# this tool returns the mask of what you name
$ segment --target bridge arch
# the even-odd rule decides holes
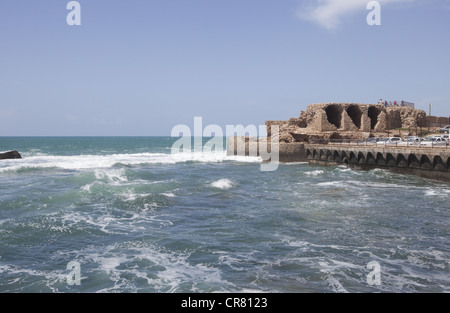
[[[349,160],[350,164],[358,164],[358,158],[355,153],[354,151],[351,151],[349,156]]]
[[[335,162],[340,163],[341,163],[341,157],[338,151],[335,150],[333,154],[333,158]]]
[[[439,149],[435,150],[410,147],[406,148],[396,147],[391,147],[375,148],[367,146],[359,147],[355,145],[339,145],[311,144],[304,144],[304,150],[303,159],[306,154],[307,159],[312,163],[320,161],[320,163],[341,164],[346,164],[363,169],[374,167],[378,167],[390,169],[398,168],[398,172],[408,172],[409,167],[411,174],[416,174],[420,176],[442,178],[447,181],[450,176],[445,173],[450,173],[450,151]]]
[[[433,169],[433,167],[432,163],[428,157],[429,156],[423,155],[422,156],[420,162],[422,170],[423,169],[427,169],[429,170]]]
[[[408,158],[408,164],[410,168],[421,168],[421,163],[415,154],[410,154]]]
[[[366,159],[363,153],[361,152],[359,152],[358,155],[358,163],[360,164],[364,164],[366,163]]]
[[[403,168],[407,168],[409,166],[408,161],[404,155],[400,153],[400,154],[397,155],[397,166]]]
[[[349,164],[350,160],[350,158],[345,151],[342,151],[341,154],[341,161],[346,164]]]
[[[380,166],[386,166],[386,161],[382,153],[377,153],[376,160],[376,164]]]
[[[316,160],[320,158],[319,156],[319,152],[315,149],[314,148],[312,155],[314,160]]]
[[[327,160],[330,161],[334,161],[334,157],[332,152],[331,150],[328,150],[326,151],[327,155]]]
[[[397,167],[397,162],[395,158],[391,153],[387,153],[386,158],[386,165],[392,167]]]
[[[311,160],[313,158],[312,153],[310,149],[306,149],[306,155],[307,159]]]
[[[433,162],[433,168],[434,170],[445,171],[447,170],[447,168],[444,162],[440,156],[435,156]]]
[[[326,154],[326,150],[322,149],[321,149],[319,153],[319,159],[322,160],[327,160]]]
[[[367,160],[366,163],[370,165],[375,165],[377,164],[376,160],[374,156],[371,152],[368,152],[366,160]]]

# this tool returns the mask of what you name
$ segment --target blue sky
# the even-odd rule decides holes
[[[380,99],[414,101],[416,107],[427,111],[431,102],[433,115],[450,116],[450,0],[381,0],[381,26],[369,26],[366,21],[368,1],[364,0],[118,0],[79,0],[81,7],[81,26],[69,26],[66,21],[68,0],[1,0],[0,5],[0,136],[97,136],[170,135],[172,127],[178,124],[192,125],[195,116],[202,116],[204,124],[233,125],[261,125],[267,120],[285,120],[299,115],[310,103],[349,102],[375,103]]]

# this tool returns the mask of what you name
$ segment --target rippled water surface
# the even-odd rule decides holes
[[[356,171],[343,167],[320,167],[302,163],[282,164],[274,172],[261,172],[259,158],[229,158],[221,151],[198,154],[171,154],[172,138],[157,137],[55,138],[0,138],[0,150],[18,149],[24,158],[20,160],[0,160],[0,292],[7,292],[363,292],[450,292],[450,217],[450,184],[411,176],[394,174],[383,170]],[[79,263],[80,285],[69,285],[67,277],[72,272],[67,266],[72,261]],[[378,262],[381,271],[379,284],[369,284],[367,277],[372,277],[367,265],[371,261]]]

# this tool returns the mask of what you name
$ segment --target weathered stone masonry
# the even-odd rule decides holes
[[[292,118],[287,121],[266,121],[266,127],[269,138],[271,135],[271,125],[279,125],[280,129],[280,142],[308,142],[313,139],[363,139],[373,136],[387,136],[387,132],[392,129],[401,128],[427,127],[426,112],[408,107],[385,107],[381,105],[371,104],[345,103],[326,103],[324,104],[313,104],[309,106],[306,111],[302,111],[298,118]]]
[[[399,147],[381,147],[349,145],[317,144],[309,143],[315,139],[363,139],[373,136],[386,136],[388,131],[395,128],[406,128],[427,127],[426,112],[408,107],[386,107],[378,105],[347,103],[312,104],[297,118],[292,118],[287,121],[266,121],[268,138],[235,137],[228,141],[227,155],[259,155],[259,149],[260,143],[270,141],[272,125],[279,125],[279,162],[306,162],[323,165],[346,165],[357,169],[384,168],[397,172],[417,175],[429,178],[450,181],[450,149],[441,148]]]
[[[344,164],[357,169],[384,168],[397,172],[409,174],[413,174],[429,178],[450,181],[450,149],[441,149],[393,147],[368,147],[358,146],[354,147],[348,146],[319,145],[315,144],[306,144],[304,146],[306,157],[309,163],[325,165],[339,165]]]
[[[324,144],[292,143],[279,143],[279,162],[305,162],[327,166],[332,165],[346,165],[353,168],[364,170],[374,168],[383,168],[400,173],[411,174],[433,179],[437,179],[450,182],[450,149],[436,148],[432,149],[426,148],[396,147],[376,147],[354,146],[347,146]],[[242,146],[245,142],[247,138],[237,136],[236,145],[231,145],[232,140],[228,140],[227,155],[251,155],[255,156],[260,153],[256,148],[259,142],[255,139],[250,145]],[[242,149],[237,150],[237,145],[241,145]]]

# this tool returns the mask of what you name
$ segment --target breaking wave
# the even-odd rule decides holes
[[[227,161],[259,163],[263,161],[258,157],[232,156],[227,156],[225,152],[211,152],[207,153],[183,153],[175,154],[153,153],[120,154],[104,155],[87,155],[65,156],[51,156],[45,155],[26,157],[22,159],[8,160],[4,160],[0,167],[0,172],[13,171],[22,171],[39,169],[58,168],[70,170],[77,170],[103,168],[109,168],[118,165],[130,166],[146,164],[173,164],[190,162],[209,163],[218,163]]]
[[[220,179],[216,181],[212,183],[211,182],[211,186],[216,188],[223,189],[229,189],[233,187],[234,187],[234,183],[231,180],[227,179]]]

